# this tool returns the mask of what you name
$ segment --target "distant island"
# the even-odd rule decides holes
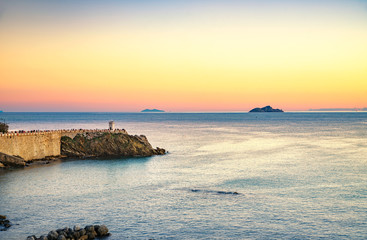
[[[0,110],[0,114],[1,113],[4,111]]]
[[[159,113],[166,112],[164,110],[154,109],[147,109],[140,111],[143,113]]]
[[[274,109],[270,106],[265,106],[267,107],[259,108],[255,108],[248,112],[285,112],[281,109]]]

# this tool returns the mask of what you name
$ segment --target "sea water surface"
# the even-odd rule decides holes
[[[73,225],[106,224],[112,234],[108,239],[281,239],[367,239],[367,113],[161,113],[1,113],[0,118],[5,118],[13,130],[85,128],[107,128],[109,120],[114,120],[117,128],[124,128],[131,134],[145,134],[154,147],[158,146],[169,150],[167,155],[154,157],[101,160],[75,160],[33,168],[0,172],[0,214],[7,215],[14,225],[6,231],[0,233],[0,239],[23,239],[27,236],[46,234],[51,230]]]

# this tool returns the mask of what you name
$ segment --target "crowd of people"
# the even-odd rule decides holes
[[[43,133],[62,132],[107,132],[116,131],[114,132],[126,131],[123,129],[118,129],[118,128],[113,130],[105,129],[71,129],[53,130],[24,130],[8,131],[7,134],[17,134],[34,133]]]

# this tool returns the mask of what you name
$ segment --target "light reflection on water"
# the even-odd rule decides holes
[[[26,115],[20,120],[13,116],[13,123],[20,129],[33,129],[41,125],[46,129],[77,125],[82,127],[103,128],[109,119],[116,119],[117,127],[124,128],[133,134],[146,134],[152,145],[166,148],[170,154],[148,158],[72,161],[24,170],[18,170],[0,174],[0,213],[8,216],[15,225],[5,232],[0,232],[0,239],[22,239],[31,234],[41,235],[51,230],[66,226],[96,224],[106,224],[113,235],[108,239],[145,239],[149,238],[194,239],[277,239],[281,238],[310,239],[320,238],[355,239],[367,238],[367,143],[366,114],[330,114],[314,113],[310,114],[257,115],[239,114],[227,115],[216,114],[182,116],[160,115],[98,115],[96,120],[89,115],[53,116],[38,116],[41,120],[27,121]],[[237,191],[239,195],[216,193],[219,191]],[[192,189],[202,190],[193,193]]]

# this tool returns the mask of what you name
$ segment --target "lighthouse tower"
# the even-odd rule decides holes
[[[109,129],[110,131],[114,131],[115,129],[115,125],[114,121],[109,121]]]

